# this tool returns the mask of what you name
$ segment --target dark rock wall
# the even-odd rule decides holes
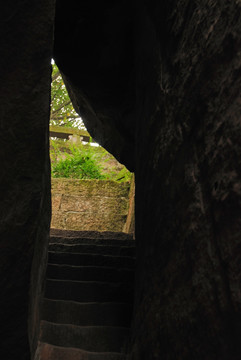
[[[1,50],[0,65],[0,161],[1,165],[0,178],[0,286],[1,290],[0,301],[0,358],[12,360],[26,360],[30,358],[30,349],[28,339],[28,316],[29,312],[30,338],[34,338],[38,323],[38,295],[41,291],[41,275],[46,259],[45,250],[46,246],[50,214],[48,141],[49,102],[51,71],[50,61],[52,49],[53,29],[53,1],[41,0],[43,1],[5,2],[1,4],[0,19],[0,46]],[[29,307],[29,294],[32,299]],[[32,267],[33,256],[35,261]],[[35,314],[30,314],[33,309]],[[31,277],[31,266],[33,271]]]
[[[239,141],[241,102],[241,34],[240,1],[187,0],[151,1],[144,0],[136,2],[119,1],[87,2],[64,11],[64,1],[58,0],[57,7],[55,42],[55,58],[64,76],[77,109],[83,115],[90,133],[128,166],[136,169],[136,236],[138,259],[135,312],[129,360],[150,359],[239,359],[241,355],[240,337],[241,333],[241,242],[240,237],[241,223],[240,198],[241,194],[240,167],[241,150]],[[67,43],[75,54],[70,58],[61,43],[67,28]]]
[[[241,355],[241,183],[241,150],[240,141],[241,121],[241,3],[237,1],[187,1],[151,2],[144,1],[139,9],[139,20],[137,52],[137,112],[136,161],[136,237],[138,248],[137,290],[131,360],[162,359],[170,360],[183,359],[240,359]]]

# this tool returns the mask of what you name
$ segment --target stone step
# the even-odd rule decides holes
[[[69,237],[67,238],[59,236],[51,236],[50,239],[49,244],[54,244],[52,243],[59,244],[76,244],[93,245],[114,246],[118,246],[116,247],[123,246],[135,246],[135,241],[129,238],[118,239],[112,238],[101,238],[81,237]]]
[[[83,244],[55,243],[51,243],[49,246],[49,251],[54,252],[59,252],[78,253],[87,254],[85,253],[101,254],[105,255],[122,256],[130,256],[134,257],[135,255],[135,247],[134,245],[130,246],[114,245],[110,245],[88,244]]]
[[[39,342],[38,347],[34,360],[124,360],[127,358],[124,354],[109,352],[90,352],[79,349],[73,348],[69,348],[56,346],[41,342]]]
[[[82,238],[103,239],[110,239],[121,240],[126,239],[133,240],[133,235],[131,234],[121,232],[101,231],[79,231],[73,230],[55,229],[51,228],[50,233],[50,237],[57,237],[68,238],[72,237],[77,238]]]
[[[82,266],[100,266],[124,268],[128,267],[129,268],[133,268],[135,265],[135,261],[132,257],[114,256],[110,255],[88,254],[75,253],[57,252],[53,252],[49,251],[48,262],[54,264],[64,264]]]
[[[42,319],[53,323],[60,324],[72,324],[82,326],[115,326],[128,327],[130,326],[132,311],[132,306],[127,304],[119,303],[80,303],[72,301],[56,300],[44,299],[42,306]]]
[[[114,283],[91,281],[81,281],[63,280],[47,279],[46,284],[45,293],[45,297],[49,299],[64,300],[70,300],[80,302],[120,302],[127,303],[131,304],[133,300],[133,285],[124,283]]]
[[[129,329],[121,327],[101,326],[79,326],[68,324],[56,324],[49,322],[45,321],[41,321],[40,328],[40,341],[42,342],[51,344],[57,346],[77,348],[93,352],[121,352],[127,339],[129,335]]]
[[[47,271],[47,278],[53,279],[72,280],[98,281],[109,282],[130,282],[134,283],[134,269],[120,269],[111,267],[97,266],[74,266],[62,264],[48,264]]]

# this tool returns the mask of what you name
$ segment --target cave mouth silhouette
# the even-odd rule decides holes
[[[1,9],[2,14],[0,45],[2,52],[0,59],[1,91],[1,150],[0,155],[2,170],[0,174],[1,230],[0,272],[1,290],[0,306],[1,318],[0,357],[7,359],[29,360],[31,352],[33,358],[38,343],[40,298],[43,294],[51,213],[50,194],[49,133],[49,112],[51,72],[50,61],[53,56],[62,73],[75,107],[83,117],[88,130],[95,139],[131,170],[135,171],[136,189],[136,229],[137,263],[134,315],[129,350],[131,360],[168,359],[180,358],[202,360],[206,359],[233,360],[241,358],[240,274],[240,209],[240,161],[241,157],[240,136],[240,109],[241,63],[240,42],[241,14],[240,2],[215,2],[207,0],[198,3],[190,0],[164,2],[128,1],[81,2],[58,0],[56,4],[50,0],[34,1],[26,0],[17,5],[12,2],[3,2]]]

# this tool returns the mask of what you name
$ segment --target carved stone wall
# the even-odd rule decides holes
[[[118,183],[114,181],[100,180],[57,179],[52,179],[52,218],[51,227],[59,229],[76,230],[114,231],[121,232],[126,222],[129,204],[129,195],[130,183]]]

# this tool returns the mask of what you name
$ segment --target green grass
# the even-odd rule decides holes
[[[52,161],[52,176],[56,178],[60,178],[61,177],[65,178],[86,179],[104,179],[106,178],[104,174],[102,174],[102,168],[98,163],[96,158],[92,151],[88,148],[84,148],[84,145],[79,148],[72,146],[70,149],[70,153],[64,153],[64,158],[57,160],[57,156],[55,160],[56,161]]]

